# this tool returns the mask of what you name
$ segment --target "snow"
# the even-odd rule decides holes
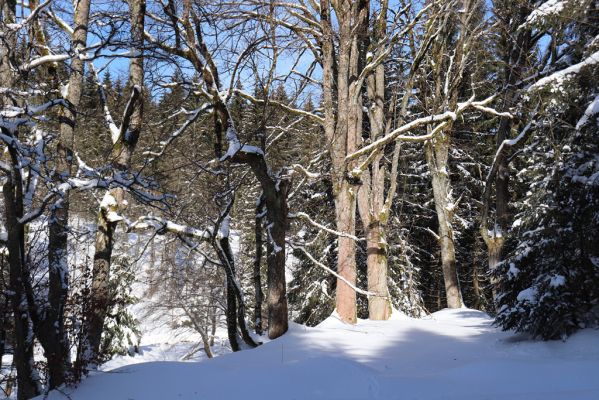
[[[546,18],[552,16],[559,16],[563,12],[566,5],[566,1],[560,0],[549,0],[543,3],[528,16],[524,26],[534,25],[541,22]]]
[[[456,310],[443,310],[423,319],[412,319],[395,310],[390,321],[360,321],[354,326],[344,324],[334,314],[314,329],[291,323],[289,333],[256,349],[220,356],[210,360],[202,358],[200,362],[161,361],[173,358],[145,356],[136,360],[157,360],[126,366],[126,357],[111,365],[116,368],[93,374],[74,389],[67,389],[66,394],[74,400],[134,399],[138,400],[169,399],[390,399],[508,399],[579,400],[599,398],[599,382],[596,378],[599,370],[599,331],[584,330],[574,335],[566,342],[531,342],[493,327],[491,318],[481,312],[464,308]],[[178,346],[160,348],[165,354],[181,352]],[[52,392],[47,399],[65,399],[64,394]]]
[[[536,90],[545,86],[551,84],[555,87],[561,86],[563,82],[573,75],[578,74],[582,68],[588,67],[593,65],[599,63],[599,50],[586,58],[580,62],[571,66],[555,72],[548,76],[541,79],[532,85],[530,86],[528,90]]]
[[[566,279],[564,276],[560,275],[554,275],[556,276],[552,276],[550,280],[550,286],[554,288],[556,288],[564,285],[566,280]]]
[[[579,130],[585,125],[587,124],[592,116],[599,114],[599,94],[588,106],[585,111],[584,115],[581,117],[576,126],[576,129]]]
[[[521,302],[526,301],[530,303],[535,303],[537,297],[538,291],[535,287],[530,287],[524,290],[523,290],[518,294],[517,299],[517,300]]]

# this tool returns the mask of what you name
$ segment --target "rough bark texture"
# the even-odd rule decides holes
[[[357,183],[349,177],[347,171],[353,167],[345,162],[345,157],[355,151],[361,134],[361,85],[352,85],[359,73],[361,55],[360,53],[364,30],[363,22],[367,20],[369,1],[345,1],[333,2],[322,0],[320,5],[321,22],[323,33],[320,45],[322,52],[323,82],[323,103],[325,111],[324,131],[328,142],[332,166],[333,193],[335,200],[337,230],[350,235],[355,233]],[[337,273],[355,287],[356,281],[356,246],[354,241],[347,237],[338,237],[338,248]],[[356,292],[342,279],[338,279],[336,293],[336,309],[341,319],[348,323],[357,323]],[[331,9],[334,9],[338,27],[337,35],[334,31]],[[335,52],[335,36],[339,36],[337,50]]]
[[[376,294],[368,298],[369,319],[376,320],[387,320],[391,315],[392,309],[388,287],[388,248],[385,237],[391,203],[396,191],[397,168],[399,145],[396,144],[391,170],[387,181],[387,165],[382,152],[375,156],[371,164],[362,174],[362,182],[358,194],[358,211],[366,234],[367,246],[367,269],[368,291]],[[384,64],[379,64],[366,80],[366,91],[369,101],[368,114],[370,130],[369,140],[373,142],[385,134],[386,128],[385,103],[385,75]],[[378,21],[373,28],[372,37],[364,38],[363,42],[376,41],[386,34],[386,3],[383,3]],[[386,182],[389,182],[389,187],[385,198],[385,192]],[[367,27],[364,23],[362,31],[366,31]],[[355,111],[361,112],[361,108]]]
[[[261,265],[263,245],[262,230],[262,219],[263,199],[261,198],[256,208],[255,227],[255,255],[253,275],[255,303],[254,308],[254,322],[256,334],[261,335],[263,331],[262,324],[262,307],[263,297],[261,277]]]
[[[463,304],[456,267],[456,259],[453,229],[451,225],[453,217],[453,205],[450,200],[450,187],[449,178],[447,170],[448,166],[449,138],[444,135],[433,143],[429,142],[425,145],[425,149],[427,161],[432,177],[432,183],[435,206],[439,226],[438,232],[442,263],[442,268],[448,308],[460,308]]]
[[[268,331],[269,338],[274,339],[284,334],[288,329],[288,306],[286,290],[285,265],[286,256],[285,251],[286,246],[285,237],[288,227],[288,217],[287,194],[290,182],[284,177],[272,178],[263,155],[249,154],[240,154],[232,159],[238,159],[249,165],[260,183],[262,188],[267,212],[266,217],[266,229],[268,238],[267,245],[267,297]]]

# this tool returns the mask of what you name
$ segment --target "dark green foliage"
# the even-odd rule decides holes
[[[134,265],[126,255],[122,255],[113,261],[113,266],[110,279],[109,288],[111,301],[108,309],[108,313],[104,325],[104,329],[102,337],[101,350],[102,357],[106,360],[117,354],[123,355],[127,354],[131,355],[138,352],[141,335],[138,325],[138,321],[134,318],[128,307],[134,304],[139,300],[132,293],[132,286],[135,280],[135,274],[133,270]]]
[[[599,212],[599,144],[595,138],[597,126],[578,134],[564,150],[563,161],[543,188],[544,194],[535,198],[529,206],[534,211],[521,228],[517,248],[497,271],[497,277],[503,282],[498,300],[499,310],[496,322],[505,328],[527,333],[546,340],[564,338],[580,328],[597,326],[599,322]]]

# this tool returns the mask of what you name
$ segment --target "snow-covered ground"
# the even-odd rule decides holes
[[[599,399],[599,331],[586,330],[574,335],[566,342],[531,342],[492,327],[492,321],[486,314],[473,310],[442,310],[424,319],[413,319],[395,313],[390,322],[361,321],[355,326],[344,325],[333,315],[315,329],[293,324],[289,333],[254,350],[225,354],[210,360],[196,356],[197,362],[164,361],[180,358],[184,353],[183,344],[147,346],[143,356],[118,358],[82,382],[78,388],[66,390],[72,400],[235,399],[403,399],[507,399],[546,400]],[[66,399],[65,394],[51,393],[49,399]],[[130,365],[123,364],[149,360],[153,361]],[[217,353],[226,353],[223,346]]]

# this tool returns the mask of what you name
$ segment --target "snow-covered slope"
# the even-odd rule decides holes
[[[73,400],[248,399],[511,399],[588,399],[599,400],[599,331],[586,330],[575,335],[566,342],[529,342],[499,331],[491,325],[492,320],[482,312],[465,309],[440,311],[425,319],[412,319],[396,313],[390,322],[361,321],[355,326],[344,325],[334,315],[314,329],[294,324],[283,338],[266,343],[258,348],[198,362],[151,362],[121,367],[110,371],[97,373],[85,380],[78,388],[66,391]],[[52,393],[49,399],[64,399],[64,394]]]

